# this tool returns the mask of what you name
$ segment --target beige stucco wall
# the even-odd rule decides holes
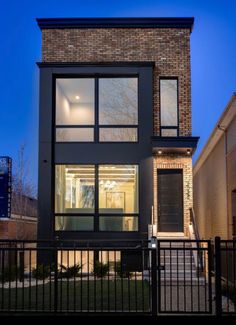
[[[220,125],[222,126],[221,131],[215,131],[211,137],[212,140],[217,132],[221,132],[220,136],[215,144],[212,149],[210,141],[205,148],[206,158],[199,162],[194,166],[193,179],[193,188],[194,208],[198,225],[200,236],[207,239],[217,236],[227,239],[232,239],[232,231],[233,215],[236,216],[236,161],[236,119],[234,101],[232,101],[227,109],[223,114],[223,118],[227,120],[227,112],[230,117],[230,122],[221,121]]]
[[[234,118],[227,129],[227,175],[228,183],[227,185],[228,189],[227,194],[228,192],[228,209],[229,235],[229,239],[233,238],[232,237],[232,231],[233,215],[236,216],[236,193],[232,194],[234,193],[231,192],[236,191],[236,115]],[[234,202],[232,202],[232,196],[234,196]]]

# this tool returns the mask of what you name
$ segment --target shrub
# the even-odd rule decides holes
[[[119,277],[124,278],[131,278],[133,275],[133,273],[129,271],[125,271],[122,269],[122,265],[120,261],[116,263],[116,273],[117,273]]]
[[[109,264],[107,263],[102,263],[98,261],[95,261],[94,265],[94,269],[93,272],[95,276],[100,277],[104,277],[108,274],[109,270]]]
[[[50,265],[38,264],[37,267],[32,270],[32,276],[37,279],[40,280],[42,280],[48,278],[50,276],[51,270]]]
[[[1,282],[5,282],[14,281],[20,277],[20,268],[15,265],[10,266],[12,267],[6,266],[8,267],[4,267],[4,270],[1,270],[0,276],[0,280]]]
[[[234,286],[229,284],[227,285],[223,283],[222,286],[222,294],[229,298],[230,299],[231,299],[235,306],[236,308],[236,290]]]
[[[60,275],[62,278],[70,278],[75,277],[79,275],[82,268],[82,264],[81,266],[79,263],[69,267],[65,267],[64,265],[61,265],[61,267],[64,271],[61,272]]]

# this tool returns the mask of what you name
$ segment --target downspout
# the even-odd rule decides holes
[[[230,228],[229,215],[228,197],[228,171],[227,154],[227,128],[223,126],[219,125],[218,124],[218,129],[224,132],[224,139],[225,153],[224,151],[225,159],[225,164],[226,172],[225,170],[226,184],[226,205],[227,229],[227,239],[229,239],[230,232],[229,229]]]

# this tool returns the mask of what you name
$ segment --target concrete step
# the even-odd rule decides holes
[[[177,256],[180,257],[180,256],[183,257],[185,256],[186,257],[192,256],[194,251],[192,250],[170,250],[172,251],[168,250],[162,250],[158,253],[160,253],[160,256],[166,257],[169,256],[177,258]]]
[[[194,260],[193,256],[178,256],[178,263],[193,263],[194,261]],[[171,262],[173,263],[177,263],[177,257],[163,256],[161,256],[160,259],[161,263],[165,263],[167,264]]]
[[[161,266],[165,267],[165,270],[170,270],[171,268],[174,272],[175,270],[182,271],[186,270],[192,271],[190,270],[194,271],[196,269],[194,264],[190,263],[177,263],[179,264],[175,263],[161,263]]]

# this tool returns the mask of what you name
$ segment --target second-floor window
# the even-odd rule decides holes
[[[138,142],[138,77],[105,77],[103,78],[56,78],[56,85],[56,142]]]
[[[161,132],[161,136],[178,136],[179,132],[178,113],[178,81],[176,78],[168,79],[165,78],[160,80],[160,110]]]

